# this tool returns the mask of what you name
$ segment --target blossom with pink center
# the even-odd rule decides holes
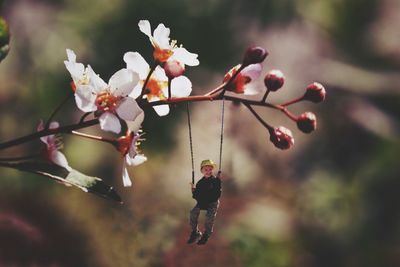
[[[139,154],[138,147],[140,143],[139,140],[142,135],[133,132],[129,134],[118,139],[118,144],[117,149],[121,152],[124,157],[123,168],[122,172],[123,184],[126,188],[132,185],[132,182],[127,169],[127,166],[135,166],[139,165],[143,163],[147,160],[147,157],[142,154]]]
[[[262,64],[251,64],[243,69],[235,78],[235,79],[226,85],[226,90],[239,94],[250,95],[254,95],[258,94],[262,92],[262,88],[261,88],[253,83],[260,75],[262,70]],[[226,82],[232,78],[241,66],[240,64],[230,70],[224,77],[223,82]]]
[[[88,80],[88,84],[78,84],[75,93],[75,98],[78,108],[85,112],[92,112],[96,111],[100,115],[99,119],[101,129],[115,133],[119,133],[121,129],[119,118],[125,120],[130,130],[134,131],[138,129],[144,118],[144,114],[142,109],[138,105],[134,99],[128,96],[137,84],[139,80],[138,74],[129,69],[122,69],[118,71],[112,76],[107,85],[88,65],[86,73]]]
[[[58,139],[56,135],[48,135],[40,138],[41,141],[46,144],[46,157],[47,159],[55,164],[60,166],[70,171],[71,169],[64,154],[59,151],[59,149],[62,145],[59,138]],[[59,128],[59,123],[57,122],[51,122],[49,126],[49,129],[54,129]],[[44,125],[42,119],[37,127],[37,131],[41,131],[44,129]]]
[[[144,96],[150,102],[168,99],[168,79],[163,68],[157,66],[150,78],[146,86],[147,92]],[[124,60],[127,64],[127,68],[139,74],[139,82],[133,90],[130,96],[136,98],[140,96],[143,84],[150,70],[150,66],[140,54],[136,52],[127,52],[124,56]],[[182,75],[171,80],[171,97],[185,97],[191,94],[192,88],[191,81],[185,76]],[[158,105],[153,107],[156,112],[159,116],[166,116],[169,112],[169,105]]]
[[[199,62],[197,58],[198,54],[191,53],[181,46],[178,47],[175,40],[170,41],[169,34],[170,36],[170,29],[166,27],[161,22],[151,35],[151,26],[149,20],[140,20],[138,24],[140,31],[141,31],[148,36],[154,48],[153,56],[156,61],[160,63],[163,63],[169,60],[175,60],[180,62],[186,65],[193,66],[199,65]]]

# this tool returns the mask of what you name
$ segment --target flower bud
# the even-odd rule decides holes
[[[265,59],[267,57],[268,53],[264,48],[260,47],[251,47],[246,50],[242,63],[245,67],[246,66],[253,64],[262,63]]]
[[[266,74],[264,79],[264,83],[268,90],[274,92],[281,88],[283,86],[285,77],[284,77],[283,73],[279,70],[272,70]]]
[[[310,112],[306,112],[302,114],[297,118],[297,123],[298,129],[305,133],[310,133],[316,129],[317,125],[316,117],[314,113]]]
[[[290,147],[294,145],[294,139],[290,130],[284,127],[280,126],[281,127],[276,128],[275,127],[273,131],[270,131],[270,140],[275,146],[276,147],[283,150],[289,149]]]
[[[304,100],[307,100],[316,103],[318,103],[324,100],[325,98],[326,92],[324,86],[319,83],[315,82],[307,86],[306,91],[303,97]]]
[[[170,60],[165,63],[163,67],[168,78],[171,79],[181,76],[185,71],[185,67],[184,64],[178,61],[174,60]]]

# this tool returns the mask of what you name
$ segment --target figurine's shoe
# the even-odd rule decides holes
[[[203,234],[201,238],[197,243],[197,245],[202,245],[206,244],[209,238],[209,235],[207,234]]]
[[[202,237],[202,233],[199,231],[192,231],[192,232],[187,242],[189,244],[191,244],[195,242],[201,238]]]

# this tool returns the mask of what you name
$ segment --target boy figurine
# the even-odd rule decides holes
[[[203,160],[200,165],[200,169],[203,176],[197,183],[195,187],[191,182],[192,188],[192,197],[196,199],[197,203],[194,208],[190,211],[190,223],[192,230],[190,237],[187,242],[189,244],[196,242],[198,240],[197,245],[204,245],[207,241],[213,231],[214,220],[216,216],[217,211],[219,204],[219,199],[221,195],[221,182],[220,177],[221,171],[218,172],[217,177],[213,176],[213,170],[217,165],[211,160]],[[203,235],[198,228],[198,221],[200,210],[206,210],[205,231]]]

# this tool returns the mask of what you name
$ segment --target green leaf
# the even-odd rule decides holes
[[[30,161],[21,161],[17,162],[0,162],[0,166],[12,168],[28,172],[42,175],[68,186],[75,186],[79,188],[85,192],[89,192],[95,194],[99,196],[119,202],[121,202],[121,199],[117,192],[110,186],[104,183],[101,179],[96,177],[88,176],[74,169],[68,170],[58,165],[54,164],[50,162]]]
[[[9,30],[8,26],[5,20],[1,17],[0,18],[0,62],[6,57],[10,49],[9,44],[10,37]]]

